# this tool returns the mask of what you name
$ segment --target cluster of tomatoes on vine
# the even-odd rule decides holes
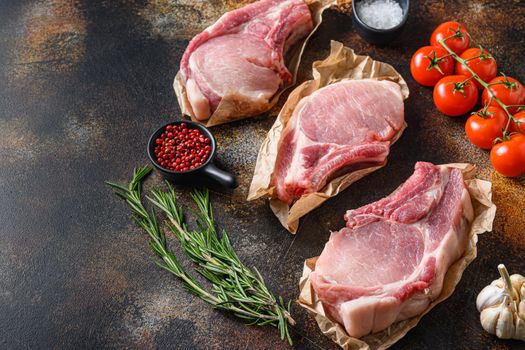
[[[489,52],[482,47],[470,47],[471,37],[466,28],[458,22],[444,22],[436,28],[431,37],[430,46],[425,46],[416,51],[411,60],[410,68],[413,78],[421,85],[433,87],[433,99],[437,109],[446,115],[453,117],[465,115],[477,105],[481,89],[481,101],[483,108],[471,114],[464,126],[468,138],[475,145],[484,149],[490,149],[490,159],[495,170],[505,176],[514,177],[525,175],[525,89],[519,81],[502,73],[498,76],[497,62]]]

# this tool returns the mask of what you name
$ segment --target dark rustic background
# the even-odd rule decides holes
[[[188,295],[171,275],[154,265],[144,234],[130,223],[129,209],[103,184],[106,179],[128,181],[133,167],[146,164],[145,144],[150,133],[167,120],[179,119],[179,110],[171,85],[188,40],[223,13],[250,1],[121,0],[103,1],[81,0],[15,1],[0,0],[0,349],[137,348],[224,349],[287,349],[273,328],[250,327]],[[501,70],[525,82],[525,3],[521,1],[412,1],[408,24],[403,36],[391,47],[379,48],[366,44],[355,33],[349,16],[332,10],[326,12],[324,22],[306,49],[298,81],[310,78],[312,61],[326,57],[331,39],[339,40],[362,54],[390,63],[404,75],[412,92],[406,106],[407,131],[392,149],[388,166],[370,175],[307,216],[296,236],[289,235],[278,223],[264,200],[249,203],[245,200],[258,149],[278,110],[257,118],[214,128],[220,147],[219,164],[237,174],[241,185],[233,193],[214,192],[212,197],[219,223],[231,233],[232,240],[243,260],[261,270],[272,290],[291,300],[297,297],[297,285],[304,259],[319,254],[331,230],[341,228],[345,210],[373,201],[388,194],[410,175],[417,159],[438,163],[471,162],[478,164],[480,177],[491,180],[498,209],[494,232],[480,236],[479,256],[467,270],[454,295],[431,312],[393,349],[524,349],[525,343],[498,340],[482,331],[474,301],[481,288],[497,277],[496,265],[503,261],[511,272],[525,273],[524,184],[496,175],[488,164],[488,154],[470,145],[463,132],[464,118],[452,119],[437,113],[431,101],[431,90],[414,84],[407,69],[412,52],[427,42],[434,27],[446,19],[464,22],[477,42],[484,45],[496,57]],[[314,321],[296,305],[293,313],[299,324],[292,331],[296,349],[337,349],[318,329]],[[161,182],[156,174],[147,182],[147,187]],[[180,191],[184,203],[188,203],[188,191]]]

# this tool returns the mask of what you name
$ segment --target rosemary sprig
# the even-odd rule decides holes
[[[178,239],[184,252],[198,265],[198,272],[212,283],[212,291],[221,301],[222,305],[227,305],[236,316],[243,318],[256,325],[272,325],[278,328],[282,339],[286,337],[291,345],[291,341],[288,325],[295,325],[294,321],[290,314],[290,302],[286,306],[281,298],[277,299],[267,288],[261,275],[255,268],[251,270],[242,263],[231,245],[227,232],[223,230],[219,236],[217,232],[207,190],[193,192],[192,197],[197,206],[195,230],[189,229],[184,219],[182,208],[177,205],[176,194],[172,186],[167,182],[168,191],[153,190],[149,200],[166,214],[171,224],[170,229]],[[239,313],[238,309],[245,312]]]
[[[155,213],[150,214],[143,205],[141,199],[141,184],[143,179],[151,173],[152,168],[148,166],[134,169],[133,178],[127,187],[122,185],[110,182],[105,182],[114,189],[116,194],[123,199],[131,207],[135,223],[143,229],[150,236],[149,245],[152,251],[160,258],[162,262],[156,262],[158,266],[169,271],[182,280],[186,289],[191,293],[211,304],[217,303],[217,299],[209,293],[190,275],[183,270],[182,266],[170,249],[168,248],[164,232],[160,228],[157,221]]]
[[[281,297],[277,299],[267,288],[261,275],[256,269],[252,271],[241,262],[232,246],[225,231],[219,236],[215,227],[208,191],[195,191],[192,197],[198,208],[195,230],[190,230],[185,222],[182,208],[176,203],[176,194],[172,186],[168,184],[168,191],[164,192],[157,190],[152,191],[152,198],[148,198],[152,203],[165,212],[171,224],[170,229],[178,239],[185,254],[200,267],[196,270],[212,284],[211,292],[207,291],[194,277],[186,272],[176,257],[167,245],[165,234],[160,228],[154,211],[150,214],[141,202],[141,181],[152,171],[150,166],[134,169],[133,178],[127,187],[116,183],[106,182],[131,207],[134,221],[149,235],[149,247],[161,260],[156,264],[173,274],[181,280],[186,290],[218,309],[228,311],[254,325],[271,325],[278,328],[282,339],[286,338],[291,345],[292,343],[288,326],[296,324],[290,314],[290,301],[286,307]]]

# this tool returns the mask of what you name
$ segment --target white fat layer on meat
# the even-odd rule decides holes
[[[196,55],[191,55],[189,61],[189,67],[191,71],[198,70],[197,64],[195,61],[195,59]],[[213,88],[213,86],[209,85],[208,86],[208,87],[211,91],[217,95],[221,96],[221,92]],[[198,86],[198,84],[195,85]],[[201,93],[202,95],[202,92]]]
[[[203,95],[200,89],[196,83],[193,79],[189,79],[186,83],[186,87],[192,109],[197,119],[201,120],[205,119],[209,116],[210,112],[210,107],[208,99]]]
[[[285,8],[289,6],[285,0],[278,5],[273,8],[273,11],[268,12],[266,16],[265,15],[265,19],[268,19],[274,21],[279,19],[281,14],[280,12]]]

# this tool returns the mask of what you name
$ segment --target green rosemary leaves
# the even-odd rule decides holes
[[[226,232],[217,233],[208,191],[194,191],[192,197],[197,207],[195,225],[195,229],[190,229],[186,223],[182,207],[178,205],[174,188],[167,182],[167,191],[153,190],[151,197],[146,198],[166,215],[169,222],[168,228],[179,241],[181,249],[196,265],[195,270],[211,283],[211,288],[207,289],[183,268],[177,258],[168,246],[165,234],[158,224],[155,212],[149,213],[142,203],[141,196],[141,182],[153,170],[147,166],[134,170],[133,177],[128,186],[107,182],[115,191],[132,209],[134,221],[148,234],[150,248],[159,258],[158,265],[178,277],[188,291],[218,309],[228,311],[252,325],[271,325],[278,328],[282,339],[286,338],[291,345],[292,343],[288,326],[296,324],[290,314],[290,301],[286,306],[281,297],[276,298],[267,288],[261,275],[257,270],[246,267],[240,260],[232,246]]]

